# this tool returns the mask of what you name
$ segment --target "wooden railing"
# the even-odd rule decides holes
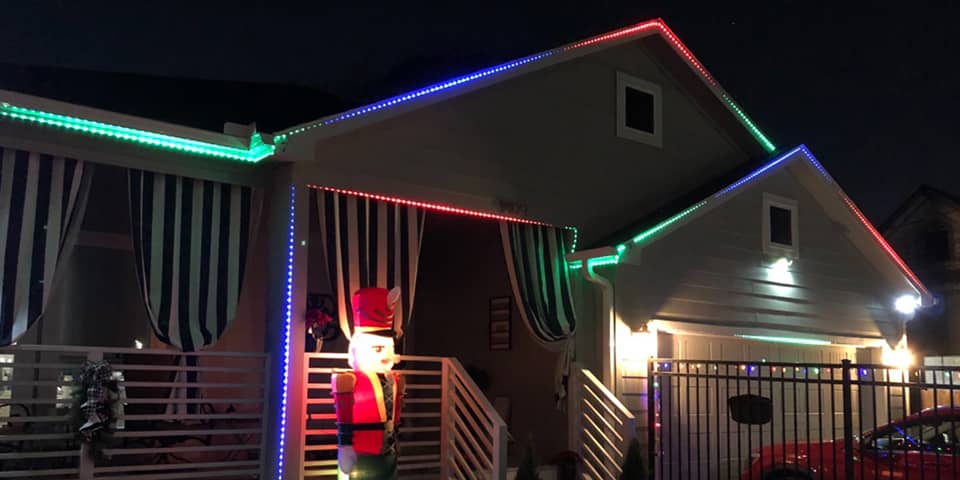
[[[406,399],[402,410],[398,444],[400,476],[407,478],[504,478],[506,470],[506,425],[457,360],[443,357],[401,356],[395,370],[406,378]],[[337,478],[336,423],[330,388],[330,377],[334,370],[348,368],[346,354],[320,353],[307,353],[305,358],[306,414],[303,440],[304,456],[301,478]]]
[[[221,478],[261,478],[268,375],[268,357],[261,353],[202,352],[184,353],[175,351],[77,346],[20,345],[0,349],[0,369],[6,369],[0,377],[0,478],[28,478],[38,480],[80,479],[143,480]],[[71,413],[73,383],[84,360],[105,360],[110,363],[118,380],[123,409],[111,438],[103,447],[102,458],[94,459],[87,444],[79,441]]]
[[[573,448],[582,458],[582,467],[586,476],[596,480],[607,479],[616,480],[621,472],[627,445],[636,435],[636,418],[588,369],[575,364],[570,380],[569,404],[572,412],[571,441]]]

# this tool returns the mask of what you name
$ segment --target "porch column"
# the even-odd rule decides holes
[[[304,395],[303,384],[305,325],[303,321],[306,296],[307,251],[309,207],[307,190],[303,182],[296,181],[293,165],[280,165],[274,172],[267,196],[268,248],[267,332],[264,332],[270,357],[270,420],[266,425],[265,480],[299,479],[303,461]]]

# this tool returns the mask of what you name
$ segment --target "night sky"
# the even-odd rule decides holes
[[[655,17],[662,17],[779,147],[805,142],[871,218],[880,223],[902,199],[922,182],[960,195],[960,163],[957,114],[960,110],[960,42],[956,25],[960,24],[960,5],[947,1],[937,6],[900,2],[870,7],[823,7],[804,1],[733,2],[669,2],[669,7],[642,1],[524,2],[520,5],[491,2],[439,2],[435,5],[398,1],[367,7],[367,2],[287,1],[182,2],[2,1],[3,20],[0,32],[0,62],[212,79],[287,83],[316,87],[351,100],[369,100]]]

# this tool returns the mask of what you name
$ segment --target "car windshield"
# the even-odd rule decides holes
[[[960,419],[938,419],[932,418],[917,422],[895,424],[876,433],[865,443],[866,448],[880,450],[919,450],[934,451],[945,453],[954,453],[960,446]]]

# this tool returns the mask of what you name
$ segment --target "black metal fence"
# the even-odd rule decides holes
[[[928,367],[905,370],[845,361],[839,364],[764,363],[659,359],[650,361],[648,389],[649,454],[649,463],[655,479],[743,479],[758,480],[811,479],[960,479],[960,367]]]

